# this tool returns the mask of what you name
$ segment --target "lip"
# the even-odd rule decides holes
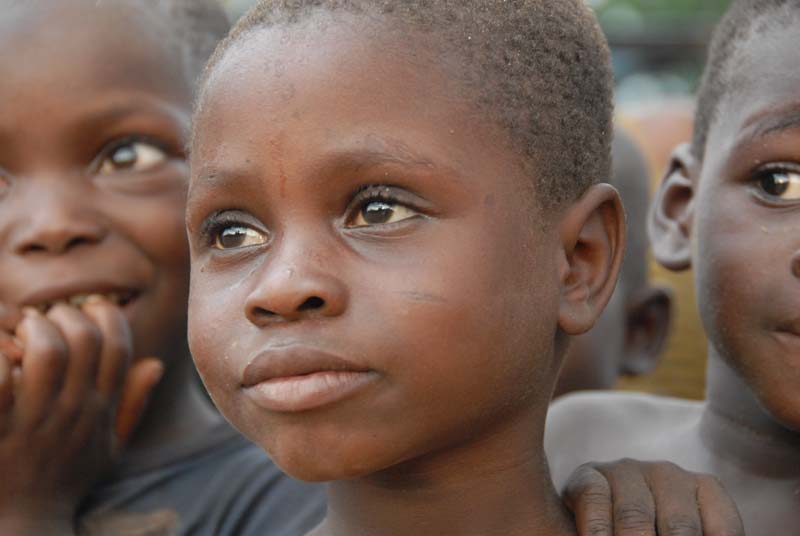
[[[120,307],[128,307],[140,297],[141,293],[140,289],[130,285],[95,280],[97,281],[81,281],[69,282],[40,288],[25,294],[19,302],[22,307],[29,306],[35,307],[67,300],[71,297],[78,295],[89,295],[94,294],[107,295],[114,294],[128,297]]]
[[[253,358],[245,369],[242,378],[242,386],[245,393],[255,404],[265,410],[279,412],[302,412],[333,404],[355,395],[379,378],[376,372],[366,367],[332,354],[308,347],[292,345],[264,350]]]

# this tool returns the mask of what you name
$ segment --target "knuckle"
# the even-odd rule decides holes
[[[665,529],[665,536],[698,536],[702,535],[702,528],[697,520],[687,517],[678,517],[667,520]]]
[[[725,489],[721,481],[717,476],[708,474],[696,474],[698,485],[708,488],[715,489]]]
[[[622,505],[618,507],[615,513],[615,525],[619,525],[623,530],[652,530],[655,525],[655,520],[653,510],[647,504],[636,502],[630,502]]]
[[[586,523],[584,531],[581,531],[581,534],[585,534],[588,536],[610,536],[613,534],[611,525],[606,519],[589,519]]]

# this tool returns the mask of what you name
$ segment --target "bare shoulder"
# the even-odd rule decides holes
[[[669,453],[663,450],[664,444],[675,445],[675,438],[680,435],[682,429],[692,425],[702,412],[702,403],[698,402],[639,393],[615,392],[598,392],[573,393],[556,401],[551,405],[548,415],[545,438],[545,446],[554,481],[560,486],[574,469],[583,463],[611,461],[623,458],[633,458],[642,460],[669,459]]]

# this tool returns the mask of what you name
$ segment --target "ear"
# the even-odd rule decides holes
[[[620,367],[620,374],[634,376],[646,374],[654,370],[659,361],[664,349],[671,328],[673,312],[673,295],[671,289],[664,287],[653,287],[647,286],[632,296],[628,304],[626,314],[626,333],[624,353]]]
[[[577,335],[586,332],[591,328],[607,304],[615,287],[624,252],[625,234],[624,213],[618,192],[609,184],[599,184],[592,187],[566,211],[560,225],[561,250],[560,269],[559,273],[561,290],[559,312],[559,325],[566,334]]]
[[[693,214],[694,184],[693,180],[698,170],[698,164],[691,152],[689,144],[682,144],[673,151],[669,167],[654,198],[648,218],[648,233],[655,260],[669,270],[681,271],[691,267],[691,229]]]

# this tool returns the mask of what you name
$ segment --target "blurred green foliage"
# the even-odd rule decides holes
[[[657,14],[673,16],[690,17],[699,13],[713,13],[720,14],[729,6],[730,0],[591,0],[590,4],[601,14],[610,10],[623,8],[635,10],[645,15],[652,14]]]
[[[716,20],[730,4],[730,0],[590,0],[589,2],[595,9],[604,27],[621,31],[634,31],[641,30],[646,27],[661,26],[687,22],[693,25],[706,25]]]

